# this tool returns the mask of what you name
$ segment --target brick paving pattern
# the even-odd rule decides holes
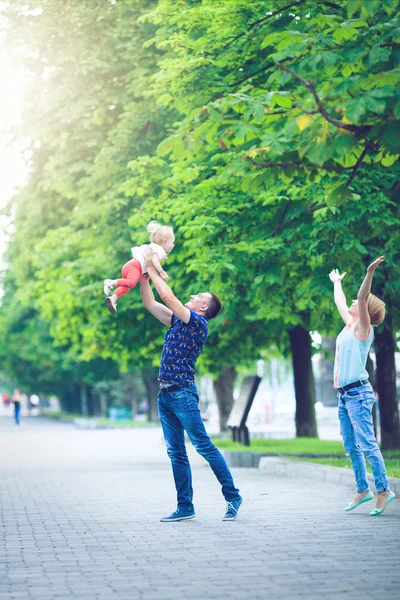
[[[374,503],[367,503],[352,513],[345,513],[343,507],[352,496],[352,490],[331,484],[266,476],[255,469],[233,469],[234,476],[245,500],[238,520],[230,523],[221,521],[225,506],[218,484],[208,466],[191,450],[197,519],[178,523],[160,523],[159,518],[175,509],[175,495],[169,463],[159,429],[80,431],[68,425],[52,423],[39,419],[25,419],[20,430],[14,428],[9,418],[0,420],[0,481],[1,493],[0,600],[129,600],[188,599],[245,600],[274,598],[291,599],[300,598],[333,600],[339,598],[362,600],[400,596],[400,502],[395,500],[381,517],[371,518],[367,515]]]

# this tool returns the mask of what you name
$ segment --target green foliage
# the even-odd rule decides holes
[[[121,299],[115,319],[104,309],[102,279],[118,276],[121,267],[130,257],[130,247],[147,241],[146,224],[154,218],[174,224],[177,244],[167,263],[173,291],[185,302],[190,294],[207,288],[221,297],[224,307],[221,317],[210,324],[211,337],[201,360],[202,368],[217,374],[222,367],[255,360],[266,348],[288,353],[287,329],[298,324],[329,334],[338,329],[339,320],[332,321],[332,289],[326,274],[335,266],[348,271],[354,294],[368,260],[384,252],[387,266],[376,279],[398,328],[399,260],[399,62],[400,24],[396,0],[320,2],[270,0],[267,14],[263,0],[141,1],[81,3],[13,2],[3,13],[8,20],[7,45],[31,73],[31,86],[25,104],[22,131],[30,140],[31,176],[28,184],[8,207],[16,228],[10,246],[0,329],[11,341],[13,361],[18,354],[18,345],[41,347],[35,377],[47,379],[45,360],[53,360],[56,381],[71,369],[82,378],[88,373],[99,378],[97,361],[124,370],[157,363],[164,328],[143,312],[138,289]],[[19,327],[19,313],[32,315]],[[6,306],[18,308],[14,317]]]

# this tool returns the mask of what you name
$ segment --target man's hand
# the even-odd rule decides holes
[[[153,261],[153,256],[154,252],[152,248],[150,246],[146,245],[142,245],[141,247],[145,261],[145,264],[147,271],[152,268],[154,268]]]
[[[334,269],[330,272],[329,277],[331,281],[331,282],[340,281],[345,277],[346,273],[346,272],[340,275],[338,269]]]
[[[168,272],[162,271],[160,273],[161,278],[165,281],[169,281],[170,279],[167,273]]]
[[[373,275],[377,267],[383,262],[384,262],[384,258],[385,257],[381,256],[378,258],[372,263],[368,266],[367,271],[369,273]]]

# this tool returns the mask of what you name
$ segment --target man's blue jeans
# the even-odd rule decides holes
[[[339,402],[338,411],[342,438],[345,451],[350,458],[355,476],[357,492],[363,492],[369,489],[364,453],[371,467],[377,492],[381,492],[389,489],[384,461],[375,437],[372,416],[372,410],[375,400],[374,393],[371,384],[353,388],[343,393],[338,393]]]
[[[160,391],[158,398],[158,408],[160,420],[162,426],[168,454],[171,460],[176,489],[179,509],[190,512],[194,511],[193,502],[192,475],[186,450],[184,434],[185,429],[196,451],[207,460],[222,487],[222,492],[227,502],[239,499],[239,490],[235,487],[232,476],[224,458],[220,452],[212,443],[205,429],[198,405],[199,398],[196,386],[192,385],[163,395]]]

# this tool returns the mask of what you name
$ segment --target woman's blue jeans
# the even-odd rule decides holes
[[[185,444],[184,431],[186,431],[194,447],[208,462],[222,487],[222,492],[227,502],[239,499],[239,490],[235,487],[232,476],[224,458],[220,452],[212,443],[205,429],[198,405],[199,398],[196,386],[192,385],[172,392],[164,394],[160,392],[158,396],[158,409],[160,420],[162,426],[168,454],[171,460],[174,479],[177,492],[178,508],[188,512],[194,512],[193,501],[192,475]]]
[[[339,402],[338,411],[341,432],[344,448],[351,461],[356,481],[357,492],[363,492],[369,489],[366,469],[365,456],[371,466],[377,492],[381,492],[389,489],[384,460],[375,437],[372,416],[372,410],[375,400],[374,392],[370,383],[350,389],[343,393],[338,393]]]

